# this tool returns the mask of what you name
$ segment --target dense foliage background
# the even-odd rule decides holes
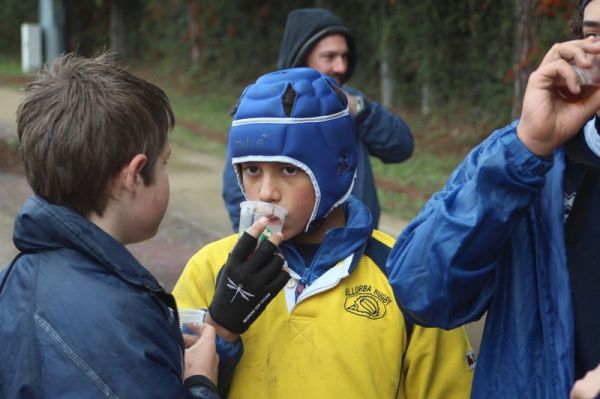
[[[67,50],[89,55],[110,49],[121,54],[123,62],[165,87],[175,106],[179,126],[222,142],[226,136],[228,121],[227,111],[244,85],[263,73],[274,69],[287,14],[294,8],[315,6],[329,9],[341,17],[356,36],[359,56],[358,67],[350,83],[365,92],[371,99],[380,100],[408,121],[416,135],[417,147],[413,160],[397,165],[383,165],[373,160],[384,205],[388,209],[396,207],[414,213],[431,193],[440,187],[448,173],[464,153],[493,129],[507,123],[519,113],[520,101],[528,75],[552,43],[570,38],[569,23],[577,17],[578,0],[197,0],[54,0],[63,4],[67,15]],[[0,0],[0,56],[18,58],[20,47],[20,25],[24,22],[38,22],[38,0]],[[404,200],[388,197],[388,193],[402,193]]]
[[[288,12],[294,8],[317,6],[328,8],[343,18],[356,35],[359,48],[360,63],[353,84],[366,89],[371,96],[378,97],[380,90],[380,68],[383,54],[387,57],[394,82],[394,105],[429,107],[435,110],[441,107],[469,105],[468,118],[477,118],[482,110],[493,110],[507,116],[510,105],[515,64],[522,69],[536,63],[550,43],[566,38],[568,22],[575,13],[578,2],[574,0],[495,0],[340,0],[302,1],[280,0],[101,0],[85,1],[65,0],[68,16],[68,48],[84,54],[91,54],[111,47],[110,14],[122,18],[122,39],[128,62],[165,62],[177,65],[179,72],[194,74],[200,79],[245,82],[274,67],[282,32]],[[39,5],[36,0],[0,0],[0,52],[15,52],[19,50],[19,26],[24,21],[36,22]],[[516,26],[515,11],[518,3],[529,3],[533,8],[533,18],[528,23],[534,38],[533,45],[525,59],[515,60]],[[424,94],[428,104],[422,104]]]

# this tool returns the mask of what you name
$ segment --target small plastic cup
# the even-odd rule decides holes
[[[281,232],[287,215],[287,210],[280,206],[274,204],[257,201],[245,201],[240,204],[240,210],[239,235],[242,235],[244,231],[263,216],[268,218],[268,222],[267,226],[259,238],[259,241],[267,239],[277,232]]]
[[[563,81],[558,83],[558,94],[564,99],[568,101],[576,101],[588,95],[592,87],[600,86],[600,56],[596,55],[588,55],[588,59],[592,62],[592,66],[589,68],[582,68],[572,63],[570,65],[573,70],[576,74],[581,88],[581,92],[577,94],[572,94],[566,86],[566,82]]]
[[[600,65],[594,63],[591,68],[585,69],[579,67],[575,65],[571,65],[572,69],[574,70],[578,77],[579,82],[583,86],[600,86]]]
[[[189,326],[192,325],[201,325],[204,321],[206,313],[206,309],[179,309],[180,328],[181,328],[183,334],[196,335],[198,334]]]

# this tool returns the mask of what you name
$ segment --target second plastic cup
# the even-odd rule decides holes
[[[281,232],[287,215],[287,210],[280,206],[274,204],[257,201],[245,201],[240,204],[240,212],[239,233],[240,235],[254,223],[262,217],[267,217],[268,221],[267,226],[261,235],[259,240],[267,239],[277,232]]]
[[[202,309],[179,309],[180,326],[183,334],[196,335],[196,332],[190,328],[190,324],[195,325],[201,325],[204,321],[206,310]]]

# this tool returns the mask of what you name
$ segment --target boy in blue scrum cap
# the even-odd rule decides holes
[[[173,292],[182,307],[209,308],[209,314],[233,336],[242,334],[246,353],[235,370],[231,387],[231,396],[252,398],[349,397],[462,398],[469,396],[472,375],[472,353],[464,330],[427,329],[407,324],[398,306],[386,274],[385,261],[394,242],[392,238],[374,229],[371,214],[365,205],[350,195],[356,170],[355,125],[348,108],[347,98],[333,79],[310,68],[297,68],[270,73],[261,77],[243,92],[231,126],[229,141],[233,164],[246,199],[276,204],[287,210],[280,250],[284,256],[291,276],[282,292],[276,293],[252,280],[252,272],[233,274],[220,271],[238,235],[233,235],[207,245],[190,259]],[[242,305],[250,309],[254,298],[273,298],[260,317],[252,313],[252,327],[221,318],[229,307],[235,314]],[[214,294],[226,299],[224,291],[229,293],[230,300],[214,303]],[[245,297],[237,294],[240,288],[245,290]]]

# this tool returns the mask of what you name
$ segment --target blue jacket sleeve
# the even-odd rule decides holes
[[[366,108],[364,112],[357,118],[356,122],[358,138],[364,142],[368,148],[369,154],[378,158],[385,163],[401,162],[409,158],[413,154],[414,145],[412,133],[406,122],[376,102],[371,102],[365,101]],[[361,92],[353,88],[345,86],[344,88],[349,94],[365,97]]]
[[[220,396],[224,398],[228,396],[229,391],[234,371],[242,356],[243,352],[243,344],[241,338],[233,342],[226,341],[217,336],[217,340],[216,345],[219,358],[218,388]]]
[[[240,204],[245,198],[239,186],[237,176],[231,162],[232,158],[229,149],[226,149],[226,158],[222,178],[222,197],[231,222],[234,232],[238,231],[239,222]]]
[[[496,269],[513,227],[524,217],[545,183],[545,175],[554,162],[539,158],[529,151],[516,136],[517,122],[495,133],[471,152],[463,162],[452,174],[443,190],[433,195],[418,216],[410,223],[399,237],[388,258],[387,267],[393,289],[401,307],[418,324],[450,329],[480,318],[485,311],[495,288],[494,279]]]
[[[184,384],[188,390],[188,391],[194,399],[220,399],[221,397],[217,392],[216,388],[212,382],[208,377],[204,376],[197,375],[187,378],[184,382]]]

